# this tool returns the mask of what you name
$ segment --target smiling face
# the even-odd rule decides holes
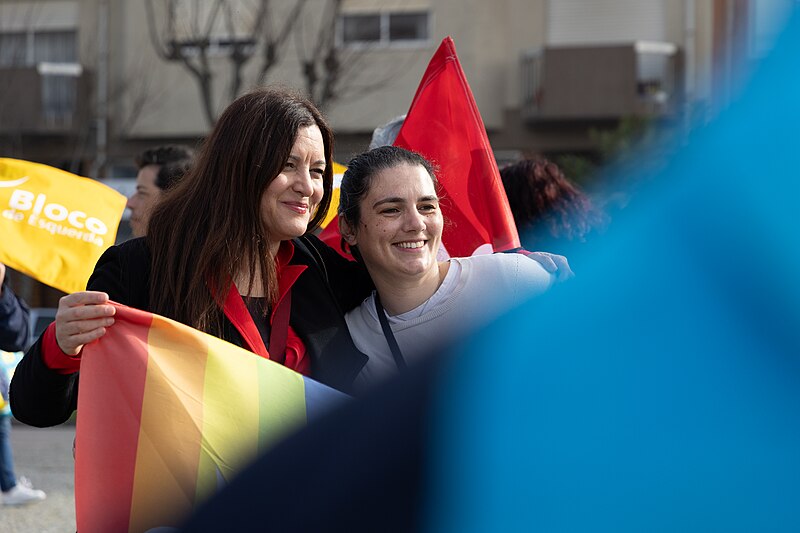
[[[271,240],[270,245],[276,251],[280,241],[293,239],[305,233],[309,222],[323,196],[323,177],[326,166],[323,138],[319,128],[315,125],[299,129],[293,147],[281,173],[268,185],[261,198],[260,207],[262,221],[268,229]]]
[[[422,278],[425,274],[438,273],[437,253],[440,245],[443,227],[443,219],[433,181],[425,168],[420,165],[404,163],[377,172],[369,181],[369,190],[360,201],[360,220],[355,228],[351,228],[344,222],[342,234],[348,243],[357,247],[374,281],[380,279],[390,282],[394,280]]]
[[[140,237],[146,234],[149,219],[153,208],[158,202],[161,196],[161,190],[156,184],[156,180],[160,167],[159,165],[151,164],[143,167],[139,170],[136,180],[136,191],[128,200],[126,206],[131,210],[130,220],[130,224],[132,232],[135,237]]]

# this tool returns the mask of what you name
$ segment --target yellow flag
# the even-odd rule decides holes
[[[44,283],[68,293],[84,290],[88,278],[101,254],[114,243],[119,222],[126,203],[125,197],[102,183],[41,164],[0,157],[0,261]]]
[[[334,175],[332,195],[332,200],[325,218],[321,223],[321,227],[324,228],[333,220],[337,213],[340,195],[340,186],[343,174],[347,168],[340,164],[334,162],[333,166],[334,168]]]

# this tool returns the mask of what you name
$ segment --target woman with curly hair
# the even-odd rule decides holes
[[[527,248],[547,242],[548,244],[557,241],[572,241],[583,242],[592,229],[597,229],[605,223],[605,215],[593,206],[589,198],[574,184],[568,179],[557,165],[544,158],[531,158],[522,160],[504,167],[499,171],[523,245]]]

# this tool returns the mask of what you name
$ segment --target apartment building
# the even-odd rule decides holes
[[[337,134],[336,158],[342,162],[367,146],[373,128],[407,111],[427,62],[445,36],[452,35],[498,159],[510,159],[525,153],[589,153],[596,148],[587,132],[593,128],[610,128],[627,116],[647,116],[673,122],[692,118],[691,113],[710,113],[734,93],[741,65],[764,54],[796,0],[373,0],[0,0],[0,156],[39,161],[84,175],[130,184],[135,173],[132,157],[147,146],[167,142],[197,143],[231,98],[257,83],[279,83],[308,91],[324,109]],[[58,294],[40,285],[19,279],[23,295],[35,306],[54,305]]]
[[[773,26],[766,24],[794,2],[790,0],[498,0],[287,0],[267,3],[268,14],[260,19],[261,0],[198,1],[194,0],[50,0],[4,1],[0,1],[0,151],[5,155],[40,161],[92,176],[130,176],[130,157],[144,146],[167,141],[196,142],[232,96],[232,80],[237,79],[239,93],[258,82],[279,83],[307,90],[311,71],[318,79],[314,91],[337,132],[337,158],[343,160],[366,145],[372,128],[407,110],[427,62],[443,37],[452,35],[494,147],[500,153],[530,151],[549,153],[592,150],[588,128],[610,126],[623,117],[635,114],[680,119],[688,101],[706,103],[730,90],[736,62],[760,54]],[[260,78],[268,40],[275,61]]]

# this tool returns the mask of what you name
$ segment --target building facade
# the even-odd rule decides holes
[[[264,81],[309,89],[308,73],[316,70],[315,100],[322,103],[338,135],[337,159],[343,160],[364,147],[373,128],[406,111],[429,59],[444,36],[451,35],[496,151],[561,152],[592,149],[586,129],[612,123],[627,115],[680,117],[687,101],[704,104],[730,92],[736,63],[761,53],[771,28],[767,21],[793,0],[556,0],[319,0],[271,2],[263,19],[260,0],[197,1],[193,0],[91,0],[1,1],[0,5],[0,146],[4,154],[45,162],[86,174],[109,176],[131,175],[130,157],[141,148],[164,141],[196,142],[206,133],[214,116],[232,99],[232,78],[240,79],[236,94]],[[276,59],[264,76],[260,76],[268,40]],[[190,70],[203,62],[206,70],[194,75]]]
[[[591,153],[595,148],[589,130],[610,128],[629,115],[673,121],[694,120],[733,97],[743,65],[764,54],[796,0],[409,0],[138,0],[0,0],[0,155],[41,162],[92,177],[129,179],[136,175],[132,157],[146,147],[167,142],[198,143],[208,131],[214,119],[233,97],[260,83],[277,83],[308,92],[322,106],[336,133],[336,160],[343,161],[367,147],[373,128],[407,111],[428,61],[444,37],[452,36],[499,161],[530,153]]]

